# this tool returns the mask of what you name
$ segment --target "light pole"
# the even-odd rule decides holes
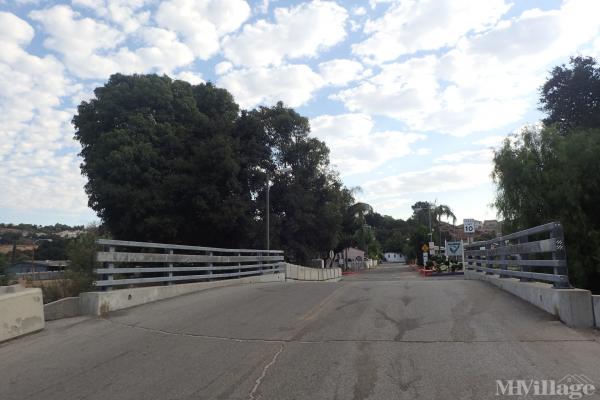
[[[266,250],[269,251],[270,249],[270,179],[267,171],[266,190]],[[287,167],[276,171],[283,174],[293,171],[291,167]]]

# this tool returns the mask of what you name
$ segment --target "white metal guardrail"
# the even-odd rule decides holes
[[[96,260],[104,265],[93,272],[101,277],[94,282],[94,286],[110,289],[115,286],[134,285],[146,286],[167,283],[167,284],[209,280],[229,279],[255,275],[271,274],[285,271],[283,263],[284,258],[282,250],[266,250],[232,249],[153,243],[100,239],[96,243],[103,248],[97,253]]]
[[[491,274],[497,274],[501,277],[514,277],[519,278],[523,281],[532,281],[551,282],[557,288],[563,288],[570,287],[568,276],[565,241],[562,225],[557,222],[549,223],[489,240],[465,244],[465,253],[466,268]]]

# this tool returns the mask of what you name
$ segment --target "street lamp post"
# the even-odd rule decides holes
[[[266,201],[266,247],[268,253],[270,249],[270,184],[268,174],[267,176]]]
[[[270,249],[270,179],[267,171],[266,190],[266,250],[269,251]],[[283,174],[293,171],[291,167],[287,167],[276,171]]]

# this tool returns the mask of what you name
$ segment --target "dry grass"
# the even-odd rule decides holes
[[[34,249],[34,248],[37,249],[38,245],[27,244],[23,244],[21,245],[16,245],[16,250],[24,252],[25,251],[30,251]],[[8,254],[12,252],[13,246],[12,244],[0,244],[0,254]]]

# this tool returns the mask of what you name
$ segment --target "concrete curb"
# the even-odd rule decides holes
[[[551,285],[537,282],[521,282],[517,279],[509,278],[501,278],[496,275],[489,275],[471,270],[465,270],[465,278],[485,281],[513,294],[522,299],[551,314],[556,316],[569,327],[588,328],[594,326],[594,315],[592,307],[592,297],[590,291],[581,289],[554,289]]]
[[[15,338],[27,334],[41,330],[45,327],[45,323],[43,311],[42,290],[38,288],[25,288],[19,285],[12,285],[14,286],[0,287],[0,342]]]
[[[592,295],[592,303],[593,311],[594,315],[595,327],[600,329],[600,295]]]
[[[286,271],[286,280],[311,281],[340,281],[342,274],[340,268],[336,268],[318,269],[306,267],[285,263]]]
[[[167,286],[156,286],[125,289],[121,289],[103,292],[89,292],[81,293],[79,299],[79,308],[82,315],[103,315],[109,312],[128,308],[152,302],[195,292],[214,288],[244,284],[264,282],[281,282],[285,281],[285,273],[276,273],[273,274],[254,276],[236,279],[223,280],[207,282],[198,282]]]
[[[79,305],[80,299],[79,297],[67,297],[44,305],[44,317],[46,321],[57,320],[57,319],[68,318],[78,316],[81,314]]]

